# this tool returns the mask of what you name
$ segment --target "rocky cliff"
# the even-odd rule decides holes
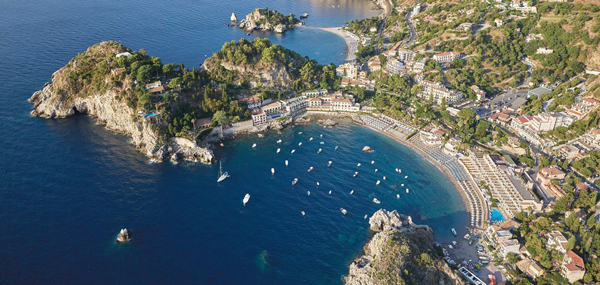
[[[353,285],[382,284],[465,284],[458,275],[444,262],[440,258],[434,246],[433,231],[427,226],[416,225],[412,222],[411,217],[402,215],[395,211],[391,212],[381,209],[372,216],[369,221],[371,230],[377,232],[364,248],[364,254],[350,265],[349,273],[346,277],[346,284]]]
[[[29,100],[33,105],[32,115],[49,118],[64,118],[79,113],[84,113],[96,118],[110,130],[131,135],[133,143],[137,149],[153,159],[160,160],[177,157],[192,161],[199,161],[203,163],[211,163],[213,155],[211,150],[199,147],[188,139],[182,138],[165,138],[160,136],[155,123],[137,114],[136,110],[119,97],[125,87],[134,83],[124,80],[119,84],[111,84],[112,77],[108,76],[102,80],[107,85],[102,88],[86,88],[85,84],[75,84],[82,78],[74,78],[73,74],[79,74],[83,73],[81,61],[73,59],[64,67],[53,74],[50,82],[45,84],[44,88],[34,93]],[[88,48],[86,60],[101,59],[111,53],[124,52],[116,49],[107,41]],[[82,86],[74,90],[72,85]]]
[[[274,10],[262,9],[256,8],[253,12],[247,15],[245,19],[240,21],[239,28],[243,29],[249,32],[256,30],[267,32],[283,33],[296,25],[302,25],[302,23],[292,15],[289,15],[292,17],[286,17]]]

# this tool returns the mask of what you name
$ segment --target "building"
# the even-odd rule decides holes
[[[323,88],[321,88],[319,89],[306,91],[302,92],[302,95],[308,97],[313,97],[320,96],[328,94],[328,90]]]
[[[475,92],[477,99],[477,101],[483,101],[481,100],[485,99],[486,92],[478,87],[477,85],[470,86],[472,87],[470,88]]]
[[[559,113],[543,113],[536,116],[531,120],[529,127],[536,132],[541,132],[553,130],[557,127],[561,127],[562,126],[567,127],[575,121],[567,115]]]
[[[123,56],[127,57],[128,59],[131,55],[132,57],[132,54],[128,52],[124,52],[122,53],[117,53],[116,56],[117,58]]]
[[[504,21],[500,19],[496,18],[494,21],[496,26],[500,26],[504,25]]]
[[[567,250],[567,245],[568,241],[562,233],[558,231],[553,231],[546,234],[547,242],[547,246],[551,248],[555,248],[556,250],[562,254],[565,254]]]
[[[381,63],[378,56],[374,56],[370,58],[367,63],[368,69],[371,73],[381,70]]]
[[[263,107],[262,109],[266,115],[271,117],[275,117],[280,115],[282,111],[282,104],[279,102],[274,102]]]
[[[354,79],[357,77],[358,71],[358,67],[356,64],[352,63],[346,63],[339,65],[336,69],[336,74],[338,77],[342,77]]]
[[[267,118],[265,113],[263,110],[257,109],[252,114],[252,121],[254,126],[265,124],[267,122]]]
[[[529,91],[528,92],[528,97],[535,96],[539,97],[545,94],[552,92],[552,90],[544,87],[540,87],[533,89]]]
[[[548,49],[544,47],[539,47],[536,52],[536,54],[543,54],[547,55],[548,54],[552,54],[554,51],[552,49]]]
[[[570,283],[574,283],[576,281],[580,280],[584,277],[585,271],[585,265],[583,259],[572,251],[568,251],[563,257],[563,261],[561,267],[561,275],[567,279],[568,279]]]
[[[244,98],[240,101],[246,102],[248,106],[248,109],[253,110],[253,109],[261,107],[263,102],[261,98],[257,95],[249,97],[245,98]]]
[[[524,259],[516,263],[517,268],[522,272],[534,279],[538,277],[542,276],[546,273],[545,272],[537,262],[529,259]]]
[[[388,75],[401,74],[404,69],[404,63],[399,60],[395,58],[392,58],[388,60],[386,64],[386,68],[388,69]]]
[[[508,253],[519,254],[520,247],[520,243],[515,239],[510,239],[499,243],[499,252],[504,258]]]
[[[111,74],[116,75],[118,75],[127,69],[123,68],[114,68],[116,69],[111,69]]]
[[[212,123],[212,119],[210,118],[203,118],[196,120],[194,123],[195,128],[205,129],[210,128],[210,126]]]
[[[444,52],[446,53],[442,53],[434,55],[433,58],[435,60],[439,63],[443,63],[452,62],[454,59],[459,58],[461,57],[461,53],[457,52]]]
[[[471,31],[473,30],[475,25],[472,23],[461,23],[458,27],[459,30],[467,31]]]
[[[306,96],[299,96],[287,100],[283,102],[283,110],[285,114],[285,115],[294,116],[304,112],[308,106],[308,101],[306,100]]]
[[[538,174],[538,182],[543,185],[550,184],[551,180],[555,179],[557,180],[561,180],[565,179],[566,175],[566,173],[556,167],[548,167],[541,169]]]
[[[429,100],[431,99],[435,102],[440,105],[442,104],[442,99],[445,99],[448,105],[453,105],[459,102],[463,99],[463,93],[456,90],[449,90],[439,82],[433,82],[425,80],[421,80],[420,84],[424,87],[423,91],[418,93],[417,96],[418,97],[425,100]]]
[[[148,90],[162,86],[162,82],[160,81],[154,81],[156,82],[149,83],[145,85],[145,89]]]
[[[165,86],[159,86],[157,87],[151,88],[150,91],[152,93],[155,95],[157,94],[161,94],[166,90]]]

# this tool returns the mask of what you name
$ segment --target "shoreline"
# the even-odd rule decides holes
[[[316,27],[318,29],[332,33],[338,35],[344,39],[347,45],[347,53],[346,62],[356,61],[355,53],[357,52],[359,41],[355,37],[359,38],[351,33],[342,29],[344,27]]]

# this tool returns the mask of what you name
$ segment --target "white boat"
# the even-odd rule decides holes
[[[320,144],[322,145],[326,144],[325,143],[321,141]]]
[[[297,133],[300,135],[303,133],[301,132]]]
[[[318,182],[316,182],[317,186],[319,186],[321,184]]]
[[[255,148],[256,147],[256,143],[255,142],[252,146],[252,148]]]
[[[274,174],[275,173],[275,169],[273,168],[271,168],[271,173]]]
[[[298,179],[296,178],[295,177],[292,183],[292,187],[296,185],[298,183]]]
[[[404,184],[401,184],[402,187],[404,187]]]
[[[278,144],[282,142],[282,140],[280,138],[277,142]]]
[[[457,243],[456,241],[452,241],[453,246],[456,248],[458,248]]]
[[[332,165],[332,161],[328,161],[328,167],[330,167]]]
[[[401,173],[403,171],[400,169],[398,169],[398,173]]]
[[[361,165],[361,163],[359,163],[358,162],[357,167],[360,167]]]
[[[365,214],[364,219],[366,220],[368,216],[369,215]]]
[[[121,229],[116,239],[119,242],[124,243],[130,241],[131,238],[130,235],[129,231],[125,228]]]
[[[319,150],[318,149],[317,154],[321,153],[322,151],[322,150],[320,147]]]
[[[301,213],[304,217],[305,216],[305,212],[303,211],[301,211]]]
[[[377,204],[378,204],[382,203],[376,198],[373,198],[373,202]]]
[[[456,236],[457,236],[457,232],[456,232],[455,228],[452,228],[451,230],[453,235]]]
[[[353,177],[356,177],[358,174],[358,172],[355,172],[353,175]]]
[[[281,150],[279,147],[276,152],[277,153],[279,153]]]
[[[328,193],[330,195],[332,193],[331,189]]]
[[[308,192],[307,190],[307,194],[309,197],[311,192],[309,190]]]
[[[409,177],[407,176],[404,177],[405,179]]]
[[[354,190],[351,190],[350,194],[351,196],[354,192]]]
[[[448,245],[449,250],[450,249],[453,249],[452,245]]]
[[[286,167],[287,167],[289,163],[288,164],[288,160],[285,160],[285,163]]]
[[[406,188],[406,193],[409,194],[409,190],[410,189]]]
[[[375,172],[378,172],[378,169],[375,169]]]
[[[310,168],[309,166],[308,172],[310,172],[314,170],[315,169],[311,166]]]
[[[340,210],[345,216],[347,214],[347,210],[343,208],[340,208]]]
[[[398,172],[398,168],[395,168],[395,172],[399,173]]]
[[[302,142],[299,142],[298,146],[301,146],[302,144]]]
[[[383,176],[383,180],[386,180],[386,176]]]
[[[247,202],[248,202],[250,198],[250,194],[246,194],[243,199],[243,205],[245,206]]]
[[[372,166],[375,162],[373,161],[371,162]]]
[[[400,195],[398,193],[397,195],[397,199],[400,199]]]
[[[464,237],[462,237],[466,240],[469,240],[470,236],[468,233],[467,234],[466,233]]]
[[[322,136],[324,135],[320,134],[320,138],[324,137]]]
[[[338,146],[336,146],[335,149],[336,151],[338,148]]]
[[[380,184],[380,180],[377,180],[376,185],[379,185]]]
[[[313,137],[311,137],[310,136],[309,141],[312,141],[313,139]]]
[[[292,155],[295,151],[295,149],[294,149],[291,151]]]
[[[227,178],[230,177],[228,173],[229,172],[222,172],[222,168],[221,163],[220,161],[220,167],[219,176],[217,181],[218,183],[221,182]]]

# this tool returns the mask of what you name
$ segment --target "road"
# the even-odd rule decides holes
[[[409,28],[409,37],[407,41],[406,39],[406,43],[405,46],[408,47],[412,45],[416,39],[417,38],[417,34],[416,29],[410,19],[412,14],[412,11],[413,7],[411,7],[411,11],[406,14],[406,18],[405,19]]]
[[[531,61],[527,58],[524,58],[524,59],[520,61],[528,66],[527,73],[527,77],[524,81],[519,87],[529,87],[529,83],[531,80],[531,74],[533,70],[535,67],[535,63]]]

